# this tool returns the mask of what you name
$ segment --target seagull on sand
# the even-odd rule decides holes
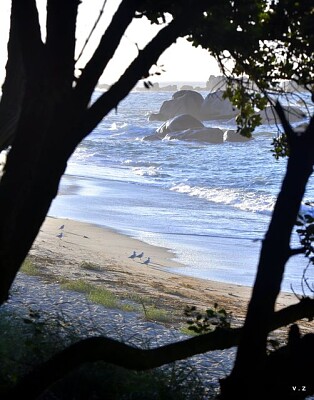
[[[62,225],[58,228],[61,230],[63,230],[65,226],[66,225]]]
[[[62,239],[63,235],[64,236],[62,232],[58,234],[57,237],[61,239]]]
[[[136,256],[136,257],[141,259],[143,257],[144,253],[145,252],[141,252],[141,253]]]
[[[129,256],[129,258],[133,259],[138,256],[136,254],[136,253],[137,252],[133,251],[133,254]]]
[[[147,260],[144,261],[143,264],[148,265],[150,262],[150,257],[148,257]]]

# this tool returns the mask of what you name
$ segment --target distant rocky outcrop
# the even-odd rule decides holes
[[[290,123],[297,122],[306,118],[306,114],[299,108],[295,106],[283,106],[283,109],[287,118],[287,119]],[[278,117],[273,107],[272,106],[268,106],[263,110],[258,113],[261,115],[263,124],[269,123],[271,124],[277,122],[275,121],[280,122]]]
[[[203,123],[191,115],[187,114],[182,114],[180,115],[168,120],[159,127],[156,131],[156,133],[160,134],[164,134],[173,132],[182,131],[188,129],[200,129],[204,128],[204,127]]]
[[[223,98],[224,91],[220,90],[215,92],[209,93],[204,100],[201,106],[200,114],[202,120],[228,119],[232,118],[238,114],[238,110],[233,106],[230,100]]]
[[[210,75],[206,83],[206,90],[209,91],[213,92],[219,90],[225,90],[227,85],[227,81],[226,77],[222,76],[220,76]],[[282,80],[277,83],[277,89],[287,92],[302,92],[306,91],[305,87],[301,86],[297,84],[292,80]],[[255,84],[247,79],[246,81],[249,86],[253,89],[254,87],[257,88]]]
[[[236,107],[233,106],[229,99],[223,99],[224,90],[220,90],[208,94],[205,98],[198,92],[191,90],[181,90],[174,93],[171,99],[163,102],[158,113],[153,113],[149,116],[149,120],[166,121],[176,116],[184,114],[188,114],[202,121],[217,120],[231,120],[236,117],[239,111]],[[295,106],[284,106],[284,108],[287,118],[290,122],[297,122],[307,117],[300,108]],[[274,123],[278,120],[273,106],[269,106],[259,112],[262,118],[262,123]]]
[[[168,134],[176,132],[181,132],[193,129],[203,129],[204,127],[203,123],[194,117],[188,114],[181,114],[170,119],[165,122],[157,129],[155,133],[144,138],[144,140],[160,140],[165,138]]]
[[[164,101],[161,106],[159,112],[151,114],[149,118],[150,121],[156,120],[165,121],[181,114],[189,114],[200,120],[229,119],[235,116],[238,112],[228,99],[223,99],[223,91],[218,91],[208,94],[204,100],[203,96],[199,93],[192,90],[181,90],[174,93],[171,100]]]
[[[211,128],[205,127],[203,123],[194,117],[187,114],[183,114],[168,120],[159,127],[154,134],[145,137],[144,140],[152,141],[157,140],[161,140],[165,139],[170,140],[196,141],[200,142],[216,144],[224,142],[224,131],[218,128]]]
[[[227,81],[225,77],[223,76],[218,76],[210,75],[210,76],[207,82],[206,83],[206,90],[212,92],[214,92],[218,90],[225,90]]]
[[[181,90],[174,93],[171,100],[167,100],[163,102],[158,113],[154,113],[150,115],[149,120],[154,120],[165,121],[179,115],[184,114],[188,114],[195,117],[195,118],[200,119],[201,115],[201,107],[203,103],[204,99],[202,95],[196,91],[190,90]]]

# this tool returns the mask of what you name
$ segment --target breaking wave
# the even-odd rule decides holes
[[[245,211],[265,213],[270,213],[273,209],[276,198],[268,194],[250,191],[244,191],[239,189],[227,188],[208,188],[196,186],[192,186],[185,184],[179,184],[172,187],[170,190],[180,193],[187,194],[188,196],[197,197],[212,202],[231,206],[239,209]]]

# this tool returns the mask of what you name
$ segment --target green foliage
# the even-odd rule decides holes
[[[239,113],[236,118],[236,122],[238,127],[238,132],[242,135],[246,137],[250,138],[256,127],[258,127],[262,122],[261,116],[256,112],[262,110],[266,107],[268,101],[266,97],[257,92],[247,90],[243,81],[236,82],[229,80],[227,87],[224,94],[224,98],[228,98],[232,103],[236,107],[239,109]]]
[[[277,137],[274,138],[272,142],[273,150],[272,148],[273,155],[277,161],[280,157],[284,157],[289,156],[290,152],[289,146],[286,134],[282,134]]]
[[[220,2],[212,1],[198,22],[197,26],[191,26],[188,38],[194,46],[201,46],[209,51],[217,60],[224,75],[228,78],[229,82],[225,97],[229,99],[239,110],[239,114],[236,119],[238,126],[238,132],[250,138],[255,128],[261,123],[261,118],[256,112],[265,108],[268,98],[277,93],[283,93],[284,90],[280,84],[283,80],[291,80],[296,86],[301,85],[314,95],[314,65],[313,61],[314,49],[314,9],[311,1],[281,0],[277,1],[257,0],[237,0]],[[274,154],[276,158],[290,154],[284,137],[280,137],[274,140]]]
[[[199,312],[195,306],[186,306],[184,311],[184,315],[188,318],[187,322],[188,326],[188,329],[198,334],[202,334],[207,333],[213,331],[218,327],[223,328],[230,328],[231,322],[232,313],[227,313],[225,309],[219,308],[217,303],[215,303],[213,308],[209,308],[203,312]]]
[[[305,214],[299,213],[298,218],[295,225],[299,228],[295,231],[298,233],[301,245],[305,248],[305,256],[309,259],[310,263],[314,264],[314,244],[313,246],[314,238],[314,219],[313,215],[309,214]],[[306,203],[306,205],[313,208],[314,204],[312,203]]]

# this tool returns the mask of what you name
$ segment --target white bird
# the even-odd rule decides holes
[[[62,239],[63,235],[64,236],[62,232],[58,234],[57,237],[61,239]]]
[[[141,253],[136,256],[136,257],[141,259],[143,257],[144,253],[145,252],[141,252]]]
[[[128,257],[132,259],[133,259],[137,256],[135,251],[133,251],[133,254]]]
[[[144,261],[144,264],[147,265],[150,263],[150,257],[148,257],[147,260]]]

